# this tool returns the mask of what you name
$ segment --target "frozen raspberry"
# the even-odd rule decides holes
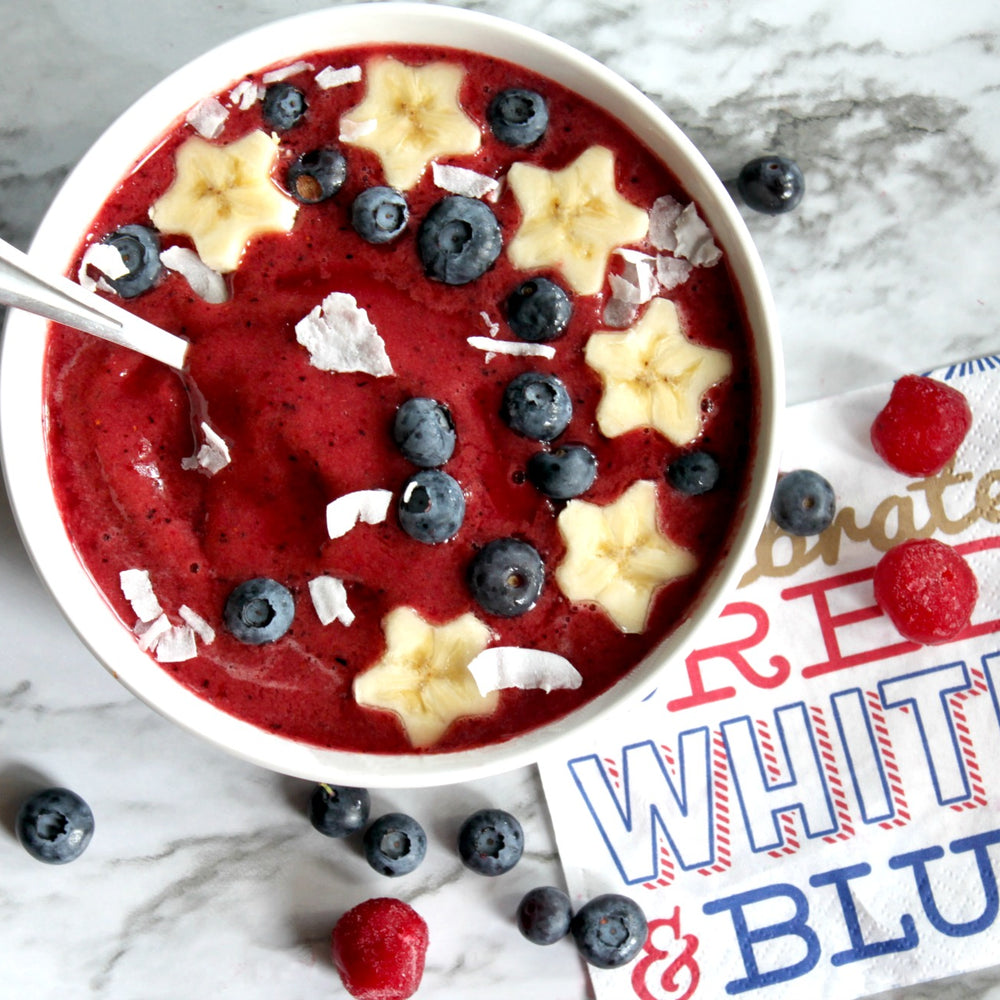
[[[416,992],[422,978],[429,937],[427,924],[419,914],[403,901],[393,898],[382,897],[366,900],[345,913],[336,924],[332,933],[332,954],[334,963],[348,992],[359,1000],[406,1000]]]
[[[912,539],[896,545],[883,556],[876,567],[874,578],[875,597],[878,604],[904,638],[924,644],[937,644],[949,641],[968,626],[978,595],[978,580],[966,561],[953,547],[933,539]]]
[[[935,476],[955,454],[971,426],[972,414],[965,396],[953,387],[925,376],[905,375],[896,382],[886,405],[876,417],[871,428],[871,441],[875,450],[894,470],[913,477]]]

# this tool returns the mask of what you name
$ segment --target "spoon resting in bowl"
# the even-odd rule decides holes
[[[134,350],[178,370],[184,370],[189,342],[140,318],[61,275],[48,273],[26,254],[0,239],[0,304],[21,309]]]

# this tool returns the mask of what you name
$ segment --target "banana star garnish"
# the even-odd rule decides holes
[[[526,270],[550,267],[558,268],[575,291],[582,295],[596,294],[602,289],[610,255],[614,249],[641,239],[648,232],[649,214],[627,200],[616,190],[614,153],[602,146],[591,146],[562,170],[553,171],[523,162],[512,164],[507,179],[522,212],[522,220],[508,247],[508,256],[515,268]]]
[[[653,481],[637,480],[613,503],[603,506],[576,499],[569,501],[558,517],[558,528],[568,550],[555,572],[556,583],[570,601],[597,603],[624,633],[638,633],[644,630],[655,593],[664,584],[692,573],[697,565],[696,556],[674,542],[660,530],[657,515],[657,487]]]
[[[162,233],[186,235],[191,238],[202,261],[210,268],[225,273],[236,269],[247,243],[255,236],[270,232],[289,232],[297,214],[297,204],[279,190],[270,175],[279,149],[277,140],[258,129],[228,145],[216,145],[194,135],[179,147],[175,156],[175,178],[168,190],[152,205],[149,215],[154,224]]]
[[[387,184],[405,192],[418,183],[430,162],[440,157],[470,154],[479,150],[482,130],[462,110],[457,96],[465,75],[463,67],[448,63],[433,63],[422,66],[410,66],[391,58],[372,59],[366,67],[367,89],[365,99],[345,115],[341,122],[341,137],[343,141],[371,150],[381,161]],[[363,127],[365,122],[375,122],[371,129]]]
[[[428,623],[412,608],[400,607],[391,611],[382,622],[387,647],[380,660],[354,680],[353,691],[356,701],[362,706],[392,711],[397,715],[411,744],[417,748],[436,743],[455,719],[491,714],[497,708],[498,694],[481,695],[469,665],[488,645],[492,637],[490,629],[469,612],[438,627]]]
[[[602,378],[604,389],[596,414],[598,426],[607,437],[615,437],[637,428],[653,427],[679,447],[696,439],[702,428],[702,398],[707,390],[728,376],[733,368],[728,352],[693,344],[681,331],[676,308],[669,299],[656,298],[632,327],[622,332],[599,332],[591,335],[585,347],[585,360]]]

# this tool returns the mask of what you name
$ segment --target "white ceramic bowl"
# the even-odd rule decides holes
[[[61,522],[48,477],[42,415],[42,377],[46,324],[38,318],[12,310],[6,325],[0,369],[0,429],[7,486],[20,531],[37,570],[81,639],[114,676],[156,711],[232,753],[273,770],[309,779],[373,786],[426,786],[471,779],[534,762],[561,740],[660,684],[663,666],[691,648],[699,627],[712,621],[748,563],[767,512],[776,470],[777,425],[783,402],[783,377],[772,303],[764,272],[746,227],[720,180],[686,136],[645,96],[596,61],[536,31],[478,13],[435,5],[380,3],[339,7],[293,17],[249,32],[209,52],[165,79],[122,115],[92,147],[66,181],[43,220],[29,253],[41,262],[65,271],[89,223],[116,182],[171,123],[205,95],[223,90],[247,72],[312,51],[371,42],[442,44],[478,51],[527,66],[559,82],[609,110],[660,156],[697,203],[728,258],[729,267],[743,294],[759,378],[759,421],[750,489],[731,548],[705,588],[700,603],[680,627],[614,687],[561,720],[498,745],[452,753],[379,756],[318,749],[262,731],[212,707],[152,664],[94,586],[77,558]]]

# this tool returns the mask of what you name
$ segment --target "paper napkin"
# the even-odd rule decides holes
[[[892,388],[887,385],[795,407],[787,413],[781,469],[812,468],[828,478],[837,493],[838,511],[834,524],[820,537],[792,539],[769,524],[758,545],[756,561],[699,648],[678,659],[644,701],[540,767],[570,894],[577,905],[602,891],[626,893],[642,904],[651,929],[644,949],[628,967],[591,973],[597,999],[683,1000],[741,995],[772,1000],[825,996],[845,1000],[1000,962],[1000,808],[1000,358],[990,357],[929,373],[966,393],[974,415],[973,428],[953,463],[936,477],[915,481],[891,470],[872,452],[868,428]],[[958,547],[978,575],[981,593],[970,629],[949,644],[925,648],[903,640],[873,602],[872,572],[881,554],[899,540],[931,535]]]

